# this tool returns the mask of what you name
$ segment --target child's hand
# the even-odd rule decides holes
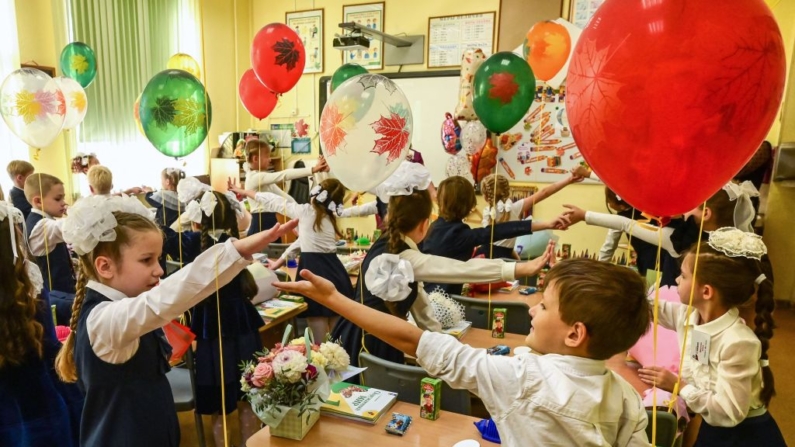
[[[581,166],[577,166],[571,170],[572,175],[578,177],[585,178],[589,178],[591,173],[590,169],[580,165]]]
[[[227,188],[230,190],[236,189],[237,187],[237,180],[230,177],[228,177],[227,182]]]
[[[564,203],[564,208],[568,209],[562,214],[568,217],[570,226],[583,221],[584,221],[586,212],[582,209],[573,205],[565,204]]]
[[[267,248],[269,243],[274,241],[294,228],[298,222],[297,220],[292,220],[283,225],[278,223],[270,229],[233,242],[234,246],[242,257],[249,259],[253,254],[260,253]]]
[[[328,172],[329,168],[326,159],[321,157],[316,165],[312,168],[312,172],[313,174],[319,172]]]
[[[268,260],[268,266],[267,264],[268,269],[273,270],[277,270],[283,266],[285,264],[286,260],[283,258],[278,258],[280,259],[272,260]]]
[[[558,216],[550,222],[551,229],[558,230],[566,230],[571,225],[571,221],[569,217],[566,213],[562,213],[562,214]]]
[[[335,286],[328,280],[312,273],[311,271],[305,269],[300,271],[300,275],[305,281],[289,282],[273,282],[273,286],[281,290],[291,293],[302,295],[310,298],[317,302],[322,303],[337,292]]]
[[[638,372],[640,379],[645,383],[656,387],[665,391],[672,392],[677,381],[677,375],[669,370],[659,366],[651,366],[644,368],[640,368]],[[685,384],[683,379],[680,384],[680,390]]]
[[[585,178],[584,176],[578,175],[573,172],[573,171],[578,168],[574,168],[573,170],[572,168],[572,174],[570,178],[569,179],[569,183],[577,183],[582,182]]]
[[[515,269],[515,277],[533,276],[537,275],[546,264],[555,256],[554,254],[555,242],[551,240],[548,245],[542,256],[536,258],[531,261],[525,262],[517,263]]]

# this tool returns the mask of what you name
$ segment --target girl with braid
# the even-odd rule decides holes
[[[234,280],[249,264],[252,255],[266,249],[268,243],[295,227],[295,223],[286,224],[242,240],[229,240],[206,250],[195,261],[160,282],[163,271],[157,262],[162,249],[162,235],[150,212],[135,198],[105,197],[89,197],[76,201],[62,227],[64,240],[71,245],[79,256],[80,269],[70,325],[72,330],[56,360],[57,373],[65,382],[76,382],[85,393],[85,403],[80,424],[80,446],[152,446],[179,447],[179,426],[170,385],[166,377],[171,350],[161,328],[213,293],[218,285],[223,286]]]
[[[687,326],[689,346],[682,367],[679,394],[690,410],[703,417],[695,447],[713,446],[730,447],[753,446],[782,447],[786,445],[780,430],[767,408],[776,391],[767,352],[774,325],[772,314],[774,305],[772,280],[768,278],[760,261],[767,251],[760,236],[725,226],[710,233],[708,241],[698,246],[697,275],[693,277],[696,266],[696,246],[685,254],[677,282],[681,303],[660,301],[659,318],[661,326],[677,331],[681,343]],[[672,393],[677,379],[675,374],[662,367],[652,366],[638,370],[642,381]],[[745,324],[737,308],[751,301],[756,294],[754,329]],[[688,321],[686,314],[691,294],[694,311]]]

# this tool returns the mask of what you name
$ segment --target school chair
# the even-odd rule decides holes
[[[282,270],[278,269],[273,271],[276,275],[277,279],[281,282],[288,282],[292,281],[292,280],[287,272],[286,272]]]
[[[170,385],[174,399],[175,407],[177,412],[193,411],[198,439],[200,447],[206,447],[203,424],[201,415],[195,412],[195,366],[192,348],[187,350],[183,358],[184,364],[179,367],[172,368],[166,375]]]
[[[396,392],[400,401],[419,405],[420,401],[421,380],[430,376],[422,367],[394,363],[377,357],[362,351],[359,355],[359,366],[368,368],[362,373],[364,381],[363,385],[387,391]],[[448,411],[466,415],[471,415],[471,396],[468,390],[454,390],[444,383],[441,393],[441,409]]]
[[[671,447],[676,446],[675,441],[681,444],[681,439],[677,440],[677,432],[678,428],[676,416],[663,409],[658,409],[657,414],[657,431],[654,445],[662,447]],[[648,423],[646,430],[648,438],[651,442],[652,436],[652,429],[653,413],[651,409],[647,409]]]
[[[181,267],[180,263],[176,261],[170,260],[166,260],[166,276],[169,276],[179,270]]]
[[[529,307],[526,303],[520,302],[491,300],[490,309],[499,308],[505,308],[507,312],[505,327],[505,332],[523,335],[528,335],[530,328],[530,322]],[[489,315],[489,304],[487,300],[480,298],[473,298],[452,294],[451,298],[463,305],[465,309],[465,319],[472,322],[472,327],[482,329],[491,329],[491,315]]]
[[[290,245],[286,243],[270,243],[265,253],[269,259],[278,259],[286,250]]]

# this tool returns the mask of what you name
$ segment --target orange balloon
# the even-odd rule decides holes
[[[537,22],[528,32],[523,47],[523,55],[531,67],[536,78],[545,81],[552,79],[564,66],[571,51],[571,38],[568,31],[564,26],[552,21]]]
[[[133,116],[135,123],[136,121],[137,128],[141,134],[145,136],[145,134],[140,120],[139,109],[140,102],[142,94],[139,94],[138,97],[135,102],[133,108]]]

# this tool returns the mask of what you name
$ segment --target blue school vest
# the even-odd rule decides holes
[[[73,268],[69,252],[65,243],[61,242],[54,246],[48,256],[37,256],[36,261],[42,273],[45,285],[48,289],[62,292],[74,294],[76,282]],[[30,235],[38,222],[45,218],[40,214],[31,212],[26,220],[27,232],[27,237],[30,238]],[[50,278],[52,283],[50,288]]]
[[[109,364],[95,355],[90,343],[87,328],[87,320],[92,310],[99,304],[111,300],[92,289],[87,289],[76,332],[75,359],[79,379],[78,384],[85,395],[85,400],[80,429],[80,440],[82,446],[99,446],[132,447],[149,446],[178,447],[180,437],[178,420],[171,390],[166,374],[170,369],[168,361],[172,350],[160,328],[140,337],[138,350],[131,359],[121,364]]]

